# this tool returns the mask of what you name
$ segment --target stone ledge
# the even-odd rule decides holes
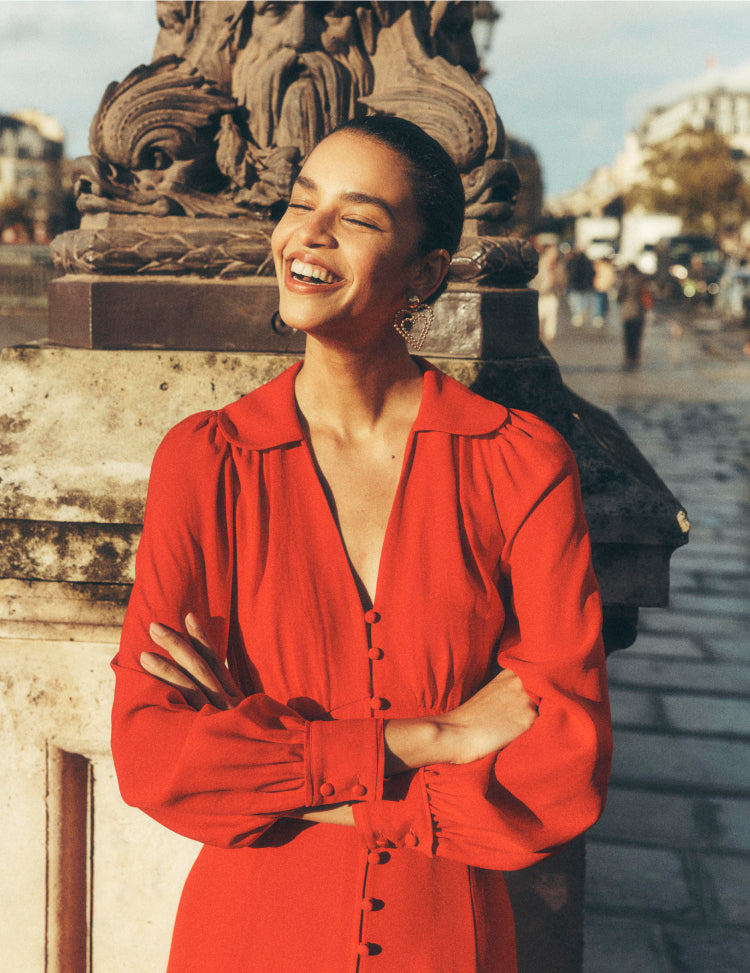
[[[278,320],[278,288],[274,278],[244,278],[240,280],[214,280],[194,276],[133,278],[82,274],[52,280],[49,289],[49,340],[54,344],[90,349],[214,350],[285,354],[304,352],[305,336],[285,326]],[[538,349],[537,292],[526,288],[500,288],[453,281],[434,305],[434,323],[424,343],[423,354],[449,358],[509,358],[532,354]]]

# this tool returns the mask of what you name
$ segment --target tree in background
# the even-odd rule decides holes
[[[683,218],[684,232],[703,233],[716,237],[736,234],[743,223],[750,219],[750,184],[748,180],[748,160],[730,146],[724,137],[711,130],[697,131],[687,128],[671,138],[650,148],[642,166],[643,177],[625,196],[626,209],[641,207],[650,212],[672,213]]]

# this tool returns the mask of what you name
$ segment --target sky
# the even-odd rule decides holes
[[[530,143],[541,160],[546,192],[553,195],[580,185],[598,166],[611,164],[623,146],[626,133],[636,125],[646,108],[675,99],[690,86],[722,80],[750,91],[750,3],[741,0],[495,0],[501,15],[484,61],[490,73],[485,82],[508,132]],[[66,154],[71,157],[87,153],[88,127],[109,81],[121,80],[135,65],[150,62],[157,29],[154,0],[0,0],[0,114],[30,106],[58,118],[66,132]]]

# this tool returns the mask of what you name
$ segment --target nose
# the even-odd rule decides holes
[[[286,23],[287,31],[286,45],[296,51],[301,52],[320,48],[321,28],[321,17],[313,11],[315,5],[304,2],[291,4]]]
[[[335,240],[332,230],[332,217],[323,210],[314,210],[305,214],[304,218],[297,227],[296,233],[301,244],[308,248],[329,247],[335,244]]]

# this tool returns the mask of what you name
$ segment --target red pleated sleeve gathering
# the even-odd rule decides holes
[[[299,364],[226,409],[189,418],[168,433],[154,460],[134,586],[117,658],[112,747],[123,797],[168,827],[206,844],[185,887],[175,930],[170,971],[391,971],[463,973],[514,971],[512,922],[500,871],[532,864],[591,825],[603,808],[611,749],[599,595],[592,569],[575,463],[564,441],[540,420],[479,398],[425,362],[424,391],[387,528],[373,607],[363,608],[338,531],[296,414],[293,385]],[[535,725],[500,753],[466,766],[438,765],[384,782],[382,719],[444,712],[474,693],[498,666],[512,668],[541,703]],[[192,710],[177,692],[143,673],[139,653],[156,650],[147,632],[153,620],[180,630],[187,611],[198,614],[248,696],[234,711]],[[355,801],[356,828],[304,824],[284,816],[296,808]]]

